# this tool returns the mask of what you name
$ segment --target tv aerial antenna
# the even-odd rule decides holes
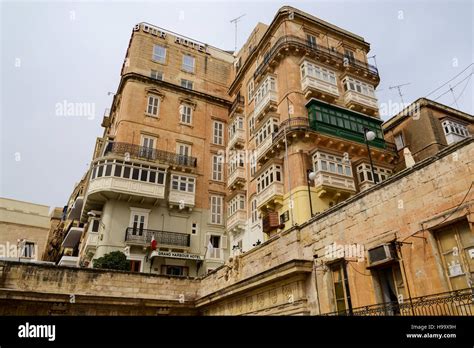
[[[401,91],[401,87],[408,85],[410,85],[410,83],[404,83],[406,84],[402,84],[394,86],[389,86],[389,88],[390,90],[395,89],[397,89],[403,105],[404,105],[404,103],[403,96]]]
[[[235,27],[235,47],[234,54],[237,50],[237,31],[238,23],[241,19],[241,18],[245,16],[247,14],[244,14],[240,16],[235,18],[230,21],[232,23],[234,23]]]

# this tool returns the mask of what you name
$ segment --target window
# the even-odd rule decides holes
[[[342,157],[324,153],[320,152],[316,152],[313,156],[313,168],[316,173],[321,171],[325,172],[329,172],[340,175],[352,178],[351,163],[349,159],[345,159]]]
[[[282,175],[282,166],[280,165],[275,165],[275,164],[271,166],[257,178],[257,193],[264,191],[267,187],[276,182],[281,183],[283,182]]]
[[[445,120],[442,122],[442,126],[446,137],[447,143],[448,145],[454,143],[463,139],[467,137],[469,137],[469,132],[466,126],[462,124],[449,120]]]
[[[210,242],[213,248],[217,248],[216,249],[221,247],[221,237],[218,235],[211,235],[210,238]]]
[[[242,115],[237,117],[235,117],[233,121],[230,125],[228,130],[229,134],[229,139],[232,139],[237,132],[244,129],[244,123]]]
[[[187,104],[181,104],[180,107],[180,122],[186,124],[191,124],[192,120],[192,106]]]
[[[255,174],[257,170],[257,163],[255,154],[252,154],[250,158],[250,173],[252,177],[256,175]]]
[[[224,125],[223,123],[218,121],[214,121],[213,124],[213,143],[219,145],[223,145],[223,139]]]
[[[129,260],[130,262],[130,271],[133,272],[141,272],[141,261],[139,260]]]
[[[212,166],[213,164],[212,171],[212,180],[218,181],[222,181],[223,179],[223,161],[222,156],[218,155],[213,155],[212,158]]]
[[[93,172],[91,179],[95,179],[95,172],[98,178],[108,173],[108,176],[112,176],[125,179],[133,180],[146,181],[150,183],[163,185],[165,181],[166,170],[162,168],[154,166],[144,165],[118,160],[107,160],[103,161],[100,161],[95,164],[94,163]],[[147,159],[154,158],[155,154],[153,149],[143,148],[139,153],[139,157],[146,157]]]
[[[160,63],[165,63],[166,59],[166,48],[160,45],[154,45],[153,50],[153,60]]]
[[[177,143],[177,154],[181,155],[182,156],[187,156],[185,157],[191,156],[191,146],[187,144],[179,143]]]
[[[146,114],[150,116],[154,116],[154,117],[158,116],[159,104],[159,100],[160,100],[158,96],[150,95],[148,97],[148,102]]]
[[[301,65],[301,77],[302,79],[307,76],[318,79],[329,83],[337,87],[336,78],[336,73],[333,71],[319,66],[306,61]]]
[[[262,101],[265,96],[271,91],[276,92],[276,81],[275,77],[271,76],[268,76],[260,85],[257,89],[254,95],[255,97],[255,103],[258,104]]]
[[[156,139],[155,137],[142,135],[141,142],[142,146],[140,149],[140,157],[143,157],[152,159],[157,156],[154,156],[155,149]]]
[[[100,224],[100,220],[96,219],[95,219],[91,221],[93,222],[92,223],[91,232],[98,232],[99,230]]]
[[[183,55],[182,65],[182,69],[188,72],[194,72],[195,62],[195,58],[191,56],[187,55]]]
[[[232,216],[234,214],[239,210],[245,210],[245,195],[241,194],[238,194],[229,201],[228,206],[228,216]]]
[[[359,183],[370,182],[374,182],[371,166],[368,164],[363,164],[357,165],[357,174],[359,182]],[[374,173],[376,182],[378,183],[387,179],[392,174],[391,170],[379,167],[374,167]]]
[[[256,197],[255,199],[254,197],[251,201],[251,219],[252,223],[256,223],[258,220],[257,200]]]
[[[317,43],[316,42],[316,37],[314,35],[308,34],[306,35],[307,39],[307,44],[312,48],[316,48]]]
[[[195,193],[195,178],[186,176],[173,174],[171,178],[171,189],[173,190],[191,193]]]
[[[344,57],[348,59],[348,62],[352,63],[355,62],[354,52],[348,49],[345,49],[344,52]]]
[[[336,310],[339,312],[351,311],[352,309],[351,299],[348,280],[346,266],[344,262],[340,262],[330,267],[332,276],[333,288],[333,293]]]
[[[249,139],[252,136],[255,130],[255,120],[253,116],[250,116],[248,123],[249,121]]]
[[[144,211],[140,210],[131,208],[131,216],[130,220],[131,234],[134,236],[143,236],[144,234],[144,230],[148,229],[147,228],[147,225],[149,212]]]
[[[473,256],[474,250],[474,234],[470,229],[468,221],[464,219],[436,231],[434,234],[438,243],[438,247],[441,255],[443,267],[450,284],[452,290],[458,290],[470,287],[472,286],[471,281],[474,277],[474,260]]]
[[[159,80],[163,80],[163,72],[154,70],[151,70],[150,77],[153,79]]]
[[[211,206],[211,223],[214,224],[223,224],[223,220],[222,216],[223,210],[223,197],[221,196],[212,195],[210,196]]]
[[[263,126],[257,131],[256,138],[256,145],[259,146],[265,140],[269,137],[271,137],[273,133],[278,131],[278,119],[272,118],[267,120]]]
[[[248,103],[250,104],[251,100],[252,101],[254,93],[254,81],[252,80],[251,79],[248,83],[247,87],[248,97]]]
[[[162,265],[161,268],[161,274],[165,275],[178,276],[188,276],[188,272],[189,268],[184,266],[164,265]]]
[[[230,175],[236,170],[239,168],[244,168],[244,159],[245,153],[241,151],[231,154],[231,156],[229,161],[228,170],[228,174]]]
[[[181,86],[188,89],[192,90],[193,88],[193,82],[189,80],[183,79],[181,79]]]
[[[397,133],[399,134],[395,134],[394,139],[397,151],[398,150],[400,150],[404,148],[405,146],[404,138],[402,133]]]
[[[30,258],[36,257],[35,256],[35,243],[33,242],[24,242],[22,246],[21,253],[21,257]]]
[[[375,94],[373,86],[355,79],[350,77],[347,77],[343,79],[343,84],[345,92],[346,91],[354,91],[356,92],[372,98],[375,98]]]
[[[195,222],[193,222],[191,226],[191,234],[197,234],[198,232],[198,224]]]

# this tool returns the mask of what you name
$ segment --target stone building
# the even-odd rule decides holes
[[[43,252],[45,248],[50,227],[50,210],[49,206],[5,198],[0,198],[0,258],[8,259],[37,260],[41,260]]]
[[[474,133],[473,116],[434,101],[424,98],[420,98],[400,112],[382,124],[385,138],[389,141],[395,143],[398,154],[400,159],[397,164],[396,169],[399,170],[406,167],[405,158],[402,152],[409,150],[412,157],[415,162],[419,161],[434,155],[441,150],[451,144],[469,137]]]
[[[121,73],[121,80],[108,114],[103,118],[104,136],[97,141],[90,170],[87,175],[80,221],[83,225],[82,241],[75,240],[79,265],[93,267],[93,260],[115,250],[126,252],[133,271],[184,276],[202,275],[221,265],[229,254],[224,212],[226,191],[223,155],[227,139],[225,131],[227,124],[229,103],[226,91],[230,82],[233,58],[232,54],[203,43],[146,23],[140,23],[133,30]]]

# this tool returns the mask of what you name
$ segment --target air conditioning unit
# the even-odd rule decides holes
[[[386,243],[370,249],[368,251],[368,264],[369,268],[377,266],[383,264],[392,262],[398,259],[396,250],[395,243]]]

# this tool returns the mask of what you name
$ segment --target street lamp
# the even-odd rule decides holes
[[[311,197],[310,184],[314,181],[316,177],[316,173],[308,169],[307,172],[307,181],[308,193],[310,209],[311,217],[313,217],[314,213],[313,215],[312,201]]]
[[[375,184],[377,184],[377,180],[375,175],[373,163],[370,151],[369,145],[369,141],[373,141],[375,139],[376,135],[373,131],[367,128],[364,128],[364,137],[367,148],[369,159],[371,167],[372,176]]]

